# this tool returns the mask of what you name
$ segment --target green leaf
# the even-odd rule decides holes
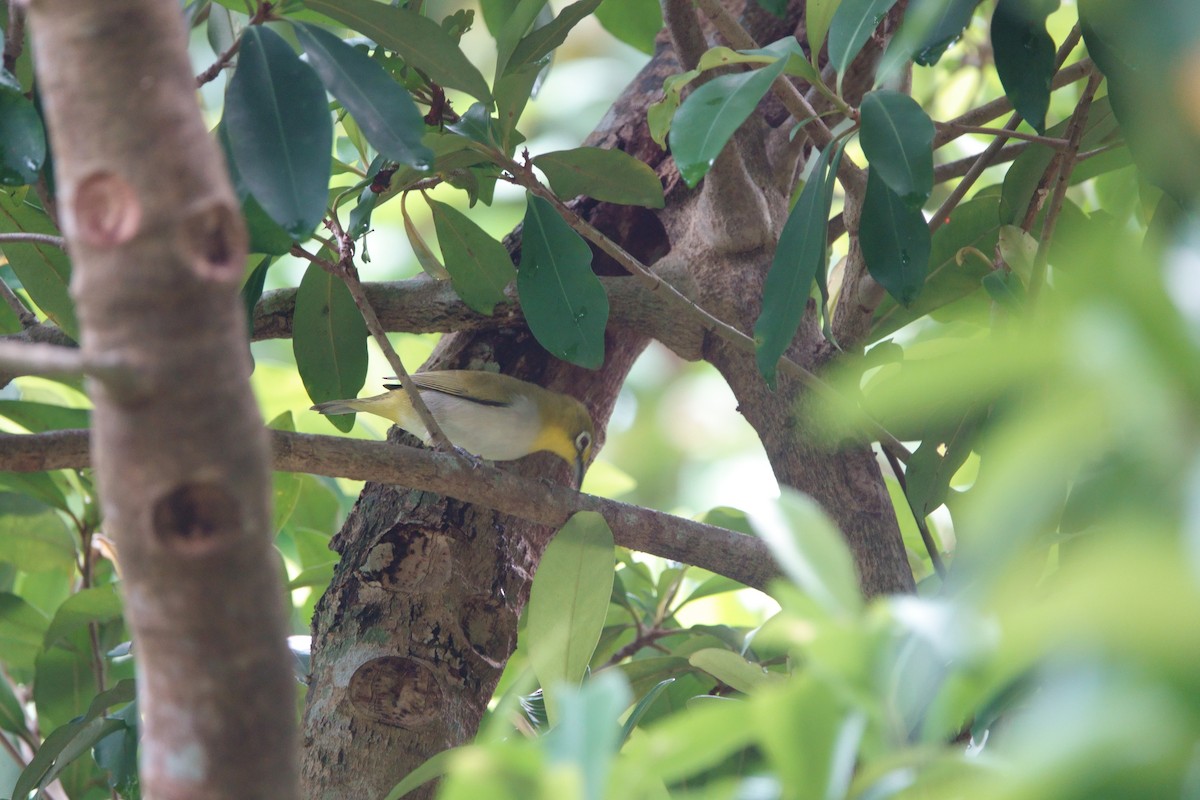
[[[583,194],[605,202],[644,206],[651,208],[663,208],[665,203],[661,182],[652,169],[641,161],[621,151],[591,147],[581,147],[575,149],[546,153],[533,158],[533,164],[545,173],[554,191],[564,200]]]
[[[109,773],[108,785],[124,798],[140,798],[138,764],[139,718],[136,700],[112,715],[108,719],[122,722],[124,727],[113,732],[98,742],[93,749],[93,756],[100,767]]]
[[[12,676],[20,682],[28,682],[43,641],[45,631],[50,621],[35,608],[17,595],[0,591],[0,652],[4,653],[4,665],[16,674]]]
[[[427,169],[433,160],[433,152],[421,142],[425,129],[424,119],[408,91],[393,80],[377,62],[364,53],[324,30],[315,26],[297,22],[295,30],[298,39],[308,55],[309,61],[328,90],[341,102],[377,151],[389,159],[410,165],[418,169]]]
[[[923,519],[945,502],[950,489],[950,481],[971,453],[979,428],[980,414],[972,409],[951,426],[945,426],[928,434],[909,460],[905,470],[906,496],[913,511]]]
[[[561,720],[544,738],[546,755],[551,764],[573,767],[581,775],[584,787],[583,798],[604,799],[614,758],[622,737],[617,717],[629,706],[631,699],[629,685],[618,671],[607,670],[592,677],[580,687],[563,687],[558,696],[561,713]]]
[[[934,135],[934,126],[927,114],[910,96],[893,90],[877,90],[866,94],[861,105],[861,145],[872,169],[910,209],[919,209],[931,194],[933,180],[932,142]]]
[[[661,5],[653,0],[603,0],[597,8],[594,15],[604,28],[616,38],[640,51],[649,55],[653,55],[656,36],[663,26]]]
[[[538,62],[563,43],[571,30],[600,5],[601,0],[579,0],[565,8],[548,24],[534,29],[517,44],[504,68],[505,73],[524,64]]]
[[[922,35],[918,40],[912,57],[915,62],[923,66],[930,66],[938,62],[941,56],[960,36],[970,21],[975,8],[981,0],[912,0],[906,11],[906,22],[911,17],[921,21],[920,30]]]
[[[521,261],[517,277],[517,285],[522,309],[530,329],[541,345],[558,358],[589,368],[598,368],[604,361],[604,334],[609,312],[608,298],[602,285],[591,269],[591,251],[587,244],[572,230],[547,201],[527,192],[527,211],[524,219]]]
[[[316,403],[355,397],[364,385],[368,360],[366,339],[369,332],[345,284],[315,265],[309,265],[296,294],[293,334],[293,348],[299,372],[309,397]],[[354,417],[349,414],[327,417],[339,430],[348,431],[353,425]]]
[[[90,411],[83,409],[69,408],[51,404],[30,401],[0,400],[0,417],[5,417],[33,433],[40,433],[50,430],[90,428]]]
[[[384,800],[400,800],[411,792],[429,781],[442,776],[446,774],[450,768],[452,759],[460,752],[462,748],[450,748],[439,752],[427,759],[419,766],[407,775],[387,794]]]
[[[1045,133],[1045,119],[1049,104],[1052,78],[1054,73],[1056,48],[1053,39],[1046,31],[1046,18],[1059,7],[1059,0],[999,0],[991,20],[991,39],[996,69],[1006,94],[1016,111],[1039,133]]]
[[[531,97],[534,88],[545,68],[540,62],[525,65],[507,72],[495,82],[495,96],[497,111],[497,124],[500,130],[501,148],[506,153],[514,152],[517,142],[517,125]]]
[[[23,709],[20,702],[14,693],[9,678],[5,676],[0,676],[0,731],[6,731],[23,735],[27,730]],[[0,605],[4,601],[0,600]]]
[[[43,648],[48,650],[56,645],[64,638],[92,623],[107,622],[121,617],[124,608],[115,583],[79,590],[62,603],[56,611],[53,619],[45,634]]]
[[[717,77],[692,92],[676,112],[669,136],[671,150],[681,175],[689,187],[695,187],[708,171],[732,135],[755,109],[776,78],[781,75],[786,64],[786,59],[781,59],[775,63],[757,70]]]
[[[466,57],[453,38],[434,21],[406,9],[369,0],[305,0],[305,7],[325,15],[368,37],[380,45],[399,54],[405,63],[422,71],[434,82],[442,86],[460,90],[487,104],[492,104],[492,95],[481,73]]]
[[[568,521],[547,546],[532,583],[522,646],[545,694],[551,719],[555,719],[558,710],[551,698],[559,684],[580,685],[603,628],[612,590],[614,571],[614,548],[612,534],[602,516],[594,512],[579,512]]]
[[[1017,225],[1006,225],[1000,227],[998,246],[1001,257],[1011,270],[1020,277],[1023,283],[1027,286],[1033,272],[1036,255],[1039,246],[1037,240]]]
[[[822,152],[784,226],[763,290],[763,309],[755,325],[756,361],[760,372],[770,385],[774,386],[776,365],[795,335],[818,273],[825,270],[827,258],[827,223],[833,195],[833,181],[842,152],[840,145],[835,145]]]
[[[449,205],[428,199],[443,256],[455,291],[468,306],[482,314],[491,315],[496,304],[506,300],[505,289],[516,276],[511,258],[504,246],[489,235],[468,217]]]
[[[842,78],[850,64],[858,54],[881,20],[895,4],[896,0],[842,0],[833,14],[828,31],[828,49],[830,62],[837,71],[839,92]]]
[[[665,148],[672,121],[680,103],[682,89],[692,80],[700,74],[700,70],[690,70],[686,72],[671,76],[664,80],[663,89],[664,99],[650,105],[647,111],[647,122],[652,138],[660,147]]]
[[[972,247],[985,254],[992,253],[997,243],[999,227],[998,217],[999,195],[981,194],[958,206],[951,214],[948,222],[940,227],[932,236],[931,251],[924,288],[907,309],[889,297],[880,304],[871,336],[875,338],[885,336],[910,322],[979,290],[981,280],[990,270],[991,265],[969,255],[959,262],[959,255],[963,248]]]
[[[30,297],[47,316],[74,340],[79,341],[79,329],[69,288],[71,269],[70,262],[64,250],[52,246],[5,242],[0,249]],[[0,191],[0,233],[38,233],[56,236],[61,235],[43,210],[25,201],[25,192]]]
[[[237,67],[227,87],[223,121],[238,171],[251,193],[271,218],[296,240],[309,236],[325,214],[332,145],[332,128],[323,85],[311,67],[300,60],[280,35],[263,26],[251,26],[244,31]]]
[[[722,683],[740,692],[748,694],[773,681],[782,679],[782,675],[773,675],[765,671],[761,666],[751,663],[741,655],[728,649],[716,648],[705,648],[692,653],[688,659],[689,663],[711,675]]]
[[[859,241],[868,270],[872,277],[903,305],[910,305],[922,289],[929,264],[931,238],[928,226],[921,211],[912,209],[886,184],[873,164],[868,172],[868,183],[861,214]]]
[[[75,568],[77,549],[74,537],[57,511],[30,496],[0,492],[0,561],[12,564],[23,571],[36,572],[51,570],[69,572]]]
[[[813,62],[819,62],[819,54],[825,41],[834,15],[840,5],[841,0],[806,0],[805,21],[806,29]]]
[[[994,271],[984,276],[981,283],[993,301],[1011,313],[1021,313],[1024,309],[1026,301],[1025,287],[1018,276],[1010,272],[1002,272]]]
[[[63,491],[49,472],[24,473],[6,472],[0,472],[0,492],[7,490],[34,498],[56,509],[65,511],[70,508]]]
[[[642,719],[654,704],[665,689],[675,682],[676,678],[666,678],[653,686],[636,704],[623,725],[619,744],[624,744]]]
[[[46,157],[47,152],[45,130],[40,116],[32,101],[23,96],[19,89],[0,82],[0,185],[11,186],[22,186],[34,183]]]
[[[446,280],[450,278],[449,273],[426,242],[407,211],[406,203],[407,195],[401,199],[402,220],[409,243],[420,266],[428,275],[436,280]]]
[[[863,604],[852,556],[838,529],[816,502],[808,496],[785,487],[777,503],[760,514],[750,517],[757,535],[764,540],[787,577],[825,610],[834,614],[851,614],[859,611]]]

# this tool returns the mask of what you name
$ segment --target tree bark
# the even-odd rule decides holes
[[[159,0],[32,0],[29,11],[38,81],[55,155],[58,208],[73,259],[72,291],[81,325],[84,360],[121,366],[126,377],[89,379],[93,413],[92,453],[107,530],[119,547],[126,609],[137,660],[143,794],[156,798],[275,798],[295,796],[297,770],[294,701],[280,571],[271,547],[269,451],[250,384],[245,321],[238,298],[247,238],[218,148],[200,118],[179,5]]]

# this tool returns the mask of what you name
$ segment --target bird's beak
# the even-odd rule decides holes
[[[581,490],[585,469],[585,467],[581,456],[578,454],[574,462],[575,478],[575,487],[577,490]]]

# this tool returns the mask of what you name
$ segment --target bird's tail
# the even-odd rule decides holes
[[[362,398],[330,401],[311,406],[313,410],[325,415],[332,415],[365,412],[380,416],[393,422],[406,430],[412,430],[415,424],[417,430],[423,429],[416,418],[405,394],[399,391],[389,391],[377,396]]]
[[[355,400],[335,400],[314,405],[310,409],[325,415],[336,415],[353,413],[365,410],[361,401]]]

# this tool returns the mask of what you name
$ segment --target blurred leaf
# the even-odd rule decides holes
[[[47,245],[5,242],[2,249],[4,256],[34,303],[56,324],[74,340],[79,341],[79,328],[69,290],[71,270],[70,262],[63,250]],[[24,192],[0,191],[0,233],[36,233],[57,236],[62,236],[44,211],[26,201]]]
[[[805,21],[809,46],[812,54],[812,62],[820,62],[818,57],[824,43],[834,15],[843,0],[806,0]]]
[[[332,130],[324,89],[313,68],[301,61],[282,37],[265,26],[251,26],[244,31],[237,67],[227,87],[223,122],[238,171],[251,193],[271,218],[296,240],[306,238],[319,224],[325,213],[332,144]]]
[[[599,368],[604,360],[604,333],[608,318],[609,306],[605,290],[591,269],[591,249],[565,222],[550,203],[527,192],[527,208],[524,220],[521,261],[517,276],[517,285],[522,309],[530,329],[541,345],[558,358],[591,369]]]
[[[673,715],[644,731],[645,735],[632,737],[623,750],[623,756],[634,768],[647,770],[668,785],[710,768],[752,743],[757,733],[752,722],[750,703],[727,701],[697,707],[684,714]]]
[[[28,473],[0,472],[0,496],[6,491],[11,491],[17,494],[26,495],[58,510],[65,511],[70,507],[62,489],[49,472]]]
[[[922,35],[917,44],[912,59],[922,66],[929,66],[937,63],[941,56],[960,36],[969,23],[974,11],[980,0],[912,0],[906,11],[906,23],[910,16],[922,21],[921,29]]]
[[[90,426],[90,411],[83,409],[69,408],[50,404],[20,400],[0,400],[0,417],[5,417],[33,433],[39,433],[51,430],[86,428]]]
[[[951,214],[948,222],[940,227],[932,236],[928,272],[921,292],[907,309],[889,297],[880,304],[872,334],[873,338],[886,336],[908,323],[980,289],[982,277],[990,271],[990,265],[972,255],[965,256],[959,264],[959,258],[963,248],[974,248],[985,254],[992,253],[998,240],[999,222],[997,216],[1000,200],[997,194],[980,195],[958,206]]]
[[[998,247],[1001,256],[1010,269],[1020,277],[1023,283],[1028,284],[1033,270],[1039,243],[1028,233],[1016,225],[1005,225],[1000,228],[999,233]]]
[[[1010,272],[993,271],[983,277],[981,284],[988,294],[997,304],[1012,313],[1020,313],[1024,310],[1026,303],[1025,287],[1018,276]]]
[[[909,96],[897,91],[881,89],[866,94],[861,105],[861,124],[860,137],[862,148],[870,163],[872,172],[890,188],[909,209],[918,210],[930,196],[933,179],[932,144],[935,128],[925,111]]]
[[[972,410],[963,416],[956,425],[938,430],[925,438],[909,460],[905,474],[908,501],[913,511],[923,519],[945,502],[953,476],[964,463],[971,452],[977,437],[979,422],[979,412]]]
[[[24,97],[15,79],[7,80],[0,76],[0,185],[11,186],[21,186],[35,183],[47,153],[45,130],[40,116],[32,101]]]
[[[7,731],[12,733],[23,734],[27,732],[27,728],[24,713],[20,702],[14,693],[10,679],[6,677],[0,677],[0,731]],[[4,602],[2,594],[0,597],[0,614],[2,614]],[[0,625],[3,626],[3,617],[0,615]],[[0,627],[0,632],[4,629]]]
[[[111,715],[108,719],[122,722],[124,726],[98,741],[93,749],[93,756],[100,767],[109,773],[108,785],[124,798],[140,798],[138,763],[139,719],[136,699],[127,706]]]
[[[654,685],[636,704],[623,725],[619,744],[624,744],[650,708],[666,688],[674,682],[676,678],[667,678]]]
[[[754,328],[757,367],[770,386],[774,386],[777,363],[793,339],[806,308],[814,280],[824,275],[828,256],[827,225],[833,194],[835,177],[842,152],[841,145],[836,144],[821,153],[783,228],[763,290],[763,308]]]
[[[1059,0],[999,0],[991,20],[991,40],[997,73],[1015,110],[1039,133],[1045,133],[1045,117],[1049,105],[1052,77],[1054,72],[1056,47],[1045,26],[1047,16],[1059,7]]]
[[[452,759],[461,752],[461,748],[449,748],[435,754],[427,759],[392,788],[383,800],[400,800],[417,788],[434,779],[445,775],[450,766]]]
[[[427,74],[432,81],[444,87],[460,90],[487,104],[492,104],[492,96],[484,79],[475,66],[468,60],[452,37],[435,22],[421,15],[400,7],[364,0],[305,0],[305,6],[341,23],[400,55],[407,64]]]
[[[482,314],[491,315],[496,304],[506,301],[505,288],[517,277],[511,258],[504,246],[489,235],[468,217],[449,205],[427,198],[436,228],[439,243],[452,284],[456,292],[470,308]]]
[[[852,557],[838,529],[816,502],[806,495],[785,488],[778,501],[760,514],[752,515],[751,522],[758,536],[762,538],[789,579],[828,612],[842,615],[855,613],[861,609],[863,601]]]
[[[344,283],[315,265],[310,265],[306,270],[296,295],[294,318],[293,349],[300,375],[310,398],[316,403],[355,397],[364,385],[368,361],[366,340],[368,333],[360,313]],[[354,417],[350,415],[326,417],[339,430],[348,431],[353,425]]]
[[[582,679],[605,622],[613,578],[613,545],[611,532],[601,516],[593,512],[578,512],[552,539],[543,556],[532,584],[522,645],[544,691],[549,697],[562,682],[577,686]],[[552,721],[558,717],[559,709],[552,701],[548,705]]]
[[[326,87],[343,105],[361,128],[367,139],[381,154],[392,160],[410,165],[418,169],[427,169],[433,160],[433,152],[421,142],[426,129],[423,117],[408,91],[390,77],[379,64],[364,53],[317,26],[297,23],[294,28],[297,37],[307,53],[309,61]]]
[[[35,608],[17,595],[0,591],[0,649],[4,654],[4,664],[16,680],[28,683],[37,655],[40,651],[45,631],[49,625],[49,620]]]
[[[553,189],[564,200],[584,194],[600,201],[643,206],[660,210],[665,204],[661,182],[652,169],[641,161],[621,151],[591,147],[581,147],[575,149],[545,153],[532,159],[532,163],[546,174]]]
[[[930,256],[931,240],[928,226],[921,211],[913,209],[882,180],[873,164],[868,172],[866,196],[862,207],[859,239],[865,261],[871,275],[892,297],[905,306],[910,305],[919,294],[924,284]]]
[[[629,687],[619,672],[609,670],[596,675],[578,687],[563,687],[557,695],[561,721],[546,735],[545,747],[550,764],[563,764],[575,766],[583,776],[583,797],[589,800],[603,800],[611,766],[621,740],[621,730],[617,718],[629,705],[631,699]]]
[[[75,538],[58,512],[32,497],[8,493],[0,493],[0,561],[13,564],[23,571],[36,572],[49,570],[70,571],[75,568],[77,549]]]
[[[842,78],[848,67],[874,32],[879,23],[892,7],[897,0],[842,0],[834,12],[828,27],[828,48],[830,63],[837,71],[839,90]],[[818,60],[814,52],[814,61]]]
[[[759,69],[714,78],[691,93],[676,112],[669,136],[670,148],[682,177],[689,187],[695,187],[708,171],[733,134],[753,111],[769,89],[775,78],[782,74],[786,60],[781,60]]]
[[[594,15],[604,28],[617,39],[648,55],[653,55],[655,38],[664,25],[660,3],[649,0],[603,0],[596,9]]]
[[[536,28],[520,40],[513,50],[504,68],[505,73],[524,64],[538,62],[563,43],[571,30],[600,5],[601,0],[580,0],[562,9],[552,22]]]
[[[721,575],[714,575],[702,583],[677,606],[677,609],[695,600],[745,588],[743,584]]]

